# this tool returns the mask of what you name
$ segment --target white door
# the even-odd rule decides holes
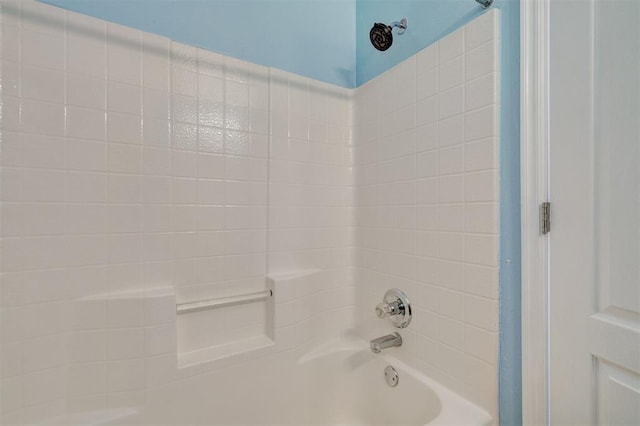
[[[550,0],[550,192],[552,228],[550,238],[550,418],[552,425],[640,425],[640,0]]]

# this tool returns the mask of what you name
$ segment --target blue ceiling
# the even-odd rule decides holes
[[[357,87],[481,14],[484,10],[473,0],[161,0],[40,0],[47,3],[170,38],[177,41],[256,63],[274,67],[345,87]],[[404,17],[409,19],[409,29],[401,36],[396,35],[393,47],[385,52],[376,51],[369,42],[369,30],[374,22],[390,23]],[[497,0],[494,7],[505,7],[518,0]]]
[[[47,3],[92,16],[167,37],[173,40],[252,62],[285,70],[345,87],[355,87],[355,0],[112,0],[40,0]]]

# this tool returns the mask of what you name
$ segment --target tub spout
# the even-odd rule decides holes
[[[370,348],[373,353],[380,353],[384,349],[392,347],[399,347],[402,343],[402,339],[399,333],[395,332],[393,334],[389,334],[372,340],[370,342]]]

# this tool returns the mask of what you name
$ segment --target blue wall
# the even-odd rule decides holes
[[[178,41],[253,62],[281,69],[345,87],[356,87],[382,73],[483,13],[483,9],[473,0],[155,0],[40,0],[56,5],[107,20],[165,36]],[[501,9],[501,125],[500,158],[501,164],[500,299],[500,423],[505,426],[518,425],[522,423],[521,387],[520,234],[520,165],[519,124],[520,120],[519,95],[519,0],[496,0],[492,7]],[[404,17],[409,19],[408,30],[400,36],[395,35],[392,49],[380,53],[371,46],[368,35],[373,22],[391,23]]]
[[[500,266],[500,368],[499,372],[500,398],[500,421],[503,426],[522,425],[521,326],[521,266],[520,153],[520,9],[519,0],[502,0],[496,5],[502,9],[501,44],[501,129],[500,161],[501,165],[500,186]]]
[[[355,0],[120,0],[40,0],[47,3],[145,31],[162,35],[177,41],[256,63],[274,67],[345,87],[355,87]]]

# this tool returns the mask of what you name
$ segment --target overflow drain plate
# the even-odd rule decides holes
[[[399,377],[398,373],[395,369],[395,368],[391,366],[387,366],[384,371],[385,380],[388,386],[393,387],[397,386],[399,381]]]

